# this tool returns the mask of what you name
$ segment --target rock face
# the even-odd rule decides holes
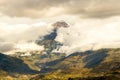
[[[65,22],[63,21],[59,21],[51,25],[56,29],[57,29],[61,27],[62,27],[66,28],[70,26]]]
[[[40,45],[44,45],[45,51],[46,52],[49,54],[54,50],[57,49],[55,50],[59,50],[59,49],[63,44],[59,42],[55,41],[55,39],[57,36],[57,30],[62,27],[66,28],[70,26],[65,22],[63,21],[59,21],[51,25],[54,27],[53,31],[49,34],[42,37],[38,37],[40,38],[37,40],[36,39],[36,43]]]

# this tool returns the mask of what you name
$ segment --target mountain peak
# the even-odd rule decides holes
[[[66,28],[70,26],[64,21],[58,21],[53,24],[51,25],[56,29],[63,27]]]

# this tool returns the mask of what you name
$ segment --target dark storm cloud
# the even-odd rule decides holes
[[[101,18],[113,16],[120,15],[120,4],[119,6],[120,0],[1,0],[0,3],[0,12],[6,15],[12,16],[23,17],[28,17],[35,18],[46,17],[62,15],[77,15],[83,17],[84,17]]]

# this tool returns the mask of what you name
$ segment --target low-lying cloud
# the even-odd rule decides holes
[[[19,22],[14,24],[11,22],[12,23],[7,23],[3,21],[4,22],[0,22],[0,33],[1,31],[0,38],[0,52],[4,53],[15,50],[20,51],[20,50],[23,51],[27,51],[38,50],[39,48],[39,51],[43,50],[43,46],[38,46],[38,45],[34,43],[36,39],[38,39],[39,36],[43,36],[49,33],[51,33],[49,32],[53,29],[52,28],[49,24],[50,23],[43,22],[45,21],[37,20],[39,21],[33,20],[33,22],[31,21],[25,22],[27,23],[21,22]],[[8,18],[6,19],[5,17],[5,20],[13,20],[13,22],[17,20],[16,19],[19,21],[19,20],[23,20],[21,18],[19,19],[20,18],[13,19],[13,18],[8,19]]]
[[[6,52],[14,49],[14,44],[13,43],[1,42],[0,43],[0,52]]]
[[[91,49],[93,50],[103,48],[116,48],[118,47],[119,49],[120,45],[119,47],[120,41],[120,36],[119,38],[120,32],[120,22],[119,24],[120,20],[120,17],[118,16],[119,17],[114,17],[106,19],[101,19],[103,20],[99,19],[76,19],[74,24],[71,25],[71,27],[65,29],[63,28],[59,29],[57,38],[55,39],[58,41],[64,44],[64,45],[60,50],[60,52],[69,53],[80,51],[91,50]]]
[[[57,33],[58,33],[57,37],[55,40],[60,42],[64,44],[63,45],[60,49],[59,52],[67,53],[69,54],[75,52],[87,50],[92,49],[109,48],[119,48],[120,40],[120,36],[119,38],[120,32],[120,16],[117,16],[104,19],[87,19],[79,18],[76,16],[59,16],[61,17],[52,18],[41,20],[32,20],[34,21],[24,23],[24,25],[17,23],[13,25],[14,24],[10,23],[8,24],[3,22],[0,27],[0,33],[1,31],[0,38],[0,44],[1,44],[0,48],[0,52],[6,52],[11,51],[19,47],[19,50],[29,50],[27,49],[34,50],[43,50],[43,46],[39,46],[34,43],[35,40],[38,39],[39,36],[43,36],[50,33],[51,32],[53,28],[51,25],[52,24],[57,21],[62,20],[63,20],[69,24],[71,26],[67,28],[60,28]],[[30,47],[26,48],[26,46],[32,46]],[[22,48],[20,47],[22,46],[25,46]],[[32,47],[33,44],[34,48]],[[31,23],[32,22],[34,23]],[[21,43],[21,46],[20,45]]]

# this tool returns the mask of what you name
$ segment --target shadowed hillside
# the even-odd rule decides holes
[[[74,53],[64,58],[60,59],[50,62],[49,62],[44,65],[46,65],[46,69],[44,66],[43,73],[45,70],[45,73],[48,69],[48,71],[51,70],[56,70],[61,69],[62,70],[69,69],[73,69],[88,68],[93,68],[93,67],[98,65],[106,58],[108,54],[106,53],[109,52],[105,49],[100,49],[102,50],[92,51],[80,52]]]
[[[13,57],[7,56],[9,55],[5,55],[1,53],[0,54],[0,70],[2,70],[6,72],[11,74],[12,73],[25,74],[29,74],[36,73],[36,71],[30,69],[27,64],[24,63],[23,60]]]
[[[66,57],[56,60],[45,63],[44,66],[41,71],[42,73],[46,73],[43,78],[43,75],[42,78],[44,80],[49,79],[66,80],[118,80],[120,79],[119,74],[120,76],[120,49],[101,49],[99,50],[93,51],[77,52],[70,55]],[[37,76],[38,79],[41,79],[40,76]]]

